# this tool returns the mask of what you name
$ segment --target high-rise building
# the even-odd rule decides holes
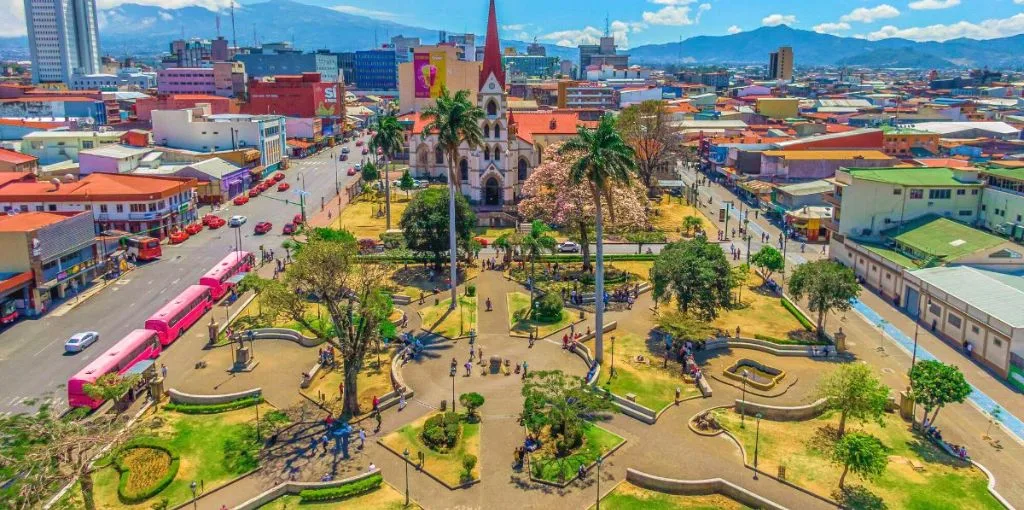
[[[587,66],[591,65],[591,60],[594,55],[600,54],[600,45],[578,45],[579,55],[579,69],[584,70]]]
[[[539,56],[543,57],[546,56],[546,50],[545,46],[537,43],[536,40],[527,47],[527,56]]]
[[[355,52],[354,79],[355,87],[361,90],[388,91],[398,90],[397,78],[397,65],[395,51],[391,49],[376,49]]]
[[[791,47],[785,46],[779,48],[778,51],[770,53],[770,57],[768,79],[787,80],[792,80],[793,74],[793,51]]]
[[[95,74],[101,72],[99,39],[95,0],[24,0],[33,76],[33,83],[69,83],[73,74]]]
[[[391,43],[394,48],[396,55],[396,59],[398,63],[411,62],[411,52],[412,48],[422,45],[419,37],[405,37],[401,35],[391,37]]]

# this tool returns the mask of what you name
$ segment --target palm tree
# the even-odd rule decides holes
[[[529,255],[531,264],[530,271],[530,310],[533,310],[535,295],[535,261],[542,251],[553,253],[557,242],[555,238],[548,234],[552,230],[549,226],[538,220],[532,220],[530,232],[520,238],[519,245],[522,249],[523,253]]]
[[[371,143],[382,150],[385,157],[385,168],[388,169],[396,154],[401,150],[405,143],[403,128],[394,115],[389,113],[378,121]],[[390,184],[390,180],[386,169],[384,173],[385,179],[386,215],[386,230],[391,230]]]
[[[450,266],[451,296],[451,308],[457,307],[457,246],[455,220],[455,209],[456,191],[461,192],[461,179],[456,173],[455,167],[460,148],[464,143],[470,151],[481,146],[483,139],[480,123],[485,117],[484,110],[470,102],[468,90],[459,90],[453,96],[446,87],[442,87],[440,94],[433,105],[426,108],[421,112],[421,118],[429,119],[429,123],[424,128],[423,132],[436,135],[437,142],[446,158],[448,167],[449,205]]]
[[[702,224],[701,220],[697,217],[693,215],[688,215],[683,218],[682,222],[682,226],[685,232],[688,234],[692,231],[696,232],[696,229],[700,228]]]
[[[512,232],[505,232],[495,239],[493,246],[497,249],[502,250],[504,254],[503,259],[505,264],[510,264],[512,259],[512,251],[519,243],[520,234],[514,231]]]
[[[573,164],[570,175],[574,183],[579,184],[585,181],[591,189],[596,209],[595,226],[596,248],[595,307],[595,359],[599,364],[603,358],[603,335],[604,281],[602,197],[607,200],[610,217],[614,224],[614,207],[612,200],[611,187],[613,183],[628,183],[631,179],[636,166],[634,151],[623,139],[615,127],[615,121],[611,116],[605,115],[596,129],[578,128],[577,136],[565,142],[559,150],[562,154],[577,152],[583,154]]]

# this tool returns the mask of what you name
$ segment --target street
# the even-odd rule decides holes
[[[234,248],[234,230],[226,226],[216,230],[205,229],[181,245],[164,245],[162,259],[137,267],[61,316],[51,313],[34,320],[22,320],[0,334],[0,372],[4,376],[0,391],[0,414],[32,411],[47,400],[59,411],[66,407],[65,383],[69,378],[132,330],[142,328],[147,318],[184,289],[194,283]],[[249,220],[242,227],[242,249],[256,253],[261,245],[283,255],[281,244],[287,237],[280,234],[282,227],[300,212],[298,190],[307,189],[306,210],[308,217],[319,211],[323,199],[337,211],[337,200],[330,204],[335,195],[336,168],[341,189],[359,176],[346,176],[346,170],[360,161],[359,150],[352,141],[348,145],[351,151],[350,161],[338,162],[339,146],[302,160],[292,160],[285,179],[292,185],[291,191],[277,192],[275,186],[242,206],[227,205],[214,212],[225,220],[234,215],[245,215]],[[90,330],[100,332],[100,339],[83,352],[73,355],[65,355],[63,342],[75,333]],[[273,225],[271,232],[261,236],[253,235],[253,228],[259,221],[270,221]],[[196,325],[205,325],[210,319],[204,316]],[[200,209],[200,215],[211,212],[208,206]]]

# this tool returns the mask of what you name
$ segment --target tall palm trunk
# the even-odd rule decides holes
[[[391,205],[390,182],[388,169],[390,168],[390,160],[385,155],[385,183],[386,205],[386,231],[391,229]]]
[[[583,271],[588,271],[591,267],[591,261],[589,243],[588,238],[587,225],[585,221],[579,221],[581,253],[583,264]]]
[[[536,256],[535,253],[531,253],[530,281],[530,307],[529,312],[527,316],[532,313],[534,304],[535,295],[534,290],[536,285],[535,274],[535,260]]]
[[[601,196],[596,187],[592,187],[596,210],[595,232],[596,240],[596,264],[595,287],[595,360],[599,365],[603,360],[603,326],[604,304],[604,272],[603,249],[603,226]]]
[[[450,257],[451,304],[450,309],[454,309],[457,305],[457,249],[456,226],[456,184],[453,163],[454,165],[454,158],[449,156],[449,174],[448,178],[449,182],[449,235]]]

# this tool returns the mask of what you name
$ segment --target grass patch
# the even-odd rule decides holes
[[[427,415],[387,435],[381,440],[384,445],[397,452],[402,452],[407,449],[411,452],[409,457],[411,462],[417,463],[419,453],[424,453],[424,462],[423,469],[451,486],[457,486],[464,483],[463,474],[463,459],[470,455],[480,458],[480,423],[470,423],[463,421],[461,425],[462,429],[461,435],[454,448],[445,453],[440,453],[428,447],[420,437],[426,420],[434,415]],[[479,479],[480,462],[477,462],[471,476],[472,480]]]
[[[515,228],[504,227],[500,228],[496,227],[473,227],[473,237],[479,237],[492,242],[503,234],[515,232]]]
[[[646,281],[650,279],[650,270],[653,266],[653,261],[616,261],[608,265],[635,275],[641,279]]]
[[[413,503],[408,507],[404,506],[404,494],[384,483],[376,490],[372,492],[340,501],[316,502],[302,502],[300,497],[296,495],[288,495],[274,500],[261,507],[261,510],[398,510],[406,508],[416,510],[422,508]]]
[[[783,306],[779,297],[761,288],[764,280],[753,270],[746,286],[739,294],[740,303],[732,309],[722,310],[712,325],[735,336],[736,326],[740,327],[741,336],[749,338],[759,334],[770,338],[793,339],[797,343],[814,343],[813,335],[807,335],[804,327],[798,319]]]
[[[871,423],[846,425],[878,437],[889,450],[889,465],[877,480],[864,482],[854,477],[847,477],[847,487],[861,485],[869,495],[879,498],[890,509],[928,509],[949,510],[1002,509],[1001,505],[987,491],[987,479],[981,471],[966,463],[953,459],[925,439],[912,433],[907,424],[894,414],[885,414],[883,420],[884,427]],[[827,413],[817,419],[795,422],[760,421],[759,469],[775,474],[780,464],[785,464],[787,480],[823,495],[830,495],[837,489],[841,468],[829,462],[825,455],[830,439],[825,439],[822,431],[837,427],[839,414]],[[740,428],[741,417],[733,411],[719,410],[717,414],[721,423],[742,442],[749,456],[754,450],[755,428],[748,416],[747,428]],[[910,463],[912,458],[925,468],[918,473]]]
[[[364,415],[372,410],[372,401],[374,396],[380,397],[393,390],[390,377],[390,367],[391,357],[390,352],[383,352],[380,357],[380,365],[378,365],[376,353],[369,354],[365,357],[362,370],[357,378],[358,394],[359,403]],[[320,395],[324,395],[322,401],[325,405],[338,412],[343,408],[338,386],[345,380],[340,359],[336,370],[321,370],[308,388],[300,390],[303,394],[316,401],[321,402]]]
[[[556,457],[552,440],[543,433],[540,438],[544,446],[539,450],[530,455],[530,467],[532,476],[551,482],[560,483],[576,478],[580,465],[589,466],[606,453],[625,441],[623,438],[594,424],[589,424],[585,430],[583,444],[570,454],[562,457]]]
[[[514,336],[528,337],[531,331],[536,330],[541,339],[563,328],[567,327],[573,322],[576,315],[572,310],[562,309],[560,320],[553,322],[548,322],[533,320],[526,318],[518,318],[526,315],[529,309],[529,295],[522,292],[512,292],[507,294],[507,303],[510,333]]]
[[[701,221],[702,227],[707,233],[709,239],[717,239],[718,228],[703,212],[694,207],[686,205],[685,200],[667,195],[662,196],[661,202],[655,204],[649,218],[655,229],[665,232],[667,237],[671,241],[679,240],[682,236],[682,226],[683,218],[690,215],[698,217]]]
[[[458,299],[458,306],[454,309],[450,309],[451,298],[442,300],[436,305],[425,307],[419,311],[421,316],[423,329],[450,338],[467,336],[471,330],[478,330],[477,296],[470,296],[460,295]]]
[[[688,496],[668,494],[645,489],[624,481],[601,500],[602,507],[611,510],[745,510],[749,508],[727,497],[718,494],[699,496]]]
[[[384,213],[377,213],[384,210],[385,204],[383,196],[378,199],[371,196],[362,196],[347,205],[336,220],[332,223],[332,227],[348,229],[357,238],[366,238],[379,239],[379,235],[385,231],[386,219]],[[404,191],[399,194],[393,194],[391,201],[391,208],[392,228],[398,228],[398,222],[412,198],[406,197]]]
[[[248,304],[243,311],[239,313],[231,324],[231,328],[236,332],[260,328],[286,328],[295,330],[309,337],[315,336],[313,333],[297,322],[283,315],[275,316],[265,313],[258,297]],[[329,313],[326,307],[319,303],[306,302],[306,319],[314,324],[320,324],[322,328],[331,328],[331,322]],[[218,340],[218,344],[227,343],[226,337]]]
[[[113,465],[99,469],[93,473],[97,508],[149,508],[155,500],[167,499],[170,508],[188,501],[192,498],[190,483],[194,480],[202,480],[207,492],[257,467],[259,446],[255,431],[255,410],[249,408],[212,415],[189,415],[159,410],[140,421],[136,429],[141,437],[152,437],[163,441],[178,454],[180,461],[177,475],[167,487],[154,496],[137,504],[131,504],[118,497],[118,486],[120,475]],[[261,417],[274,410],[271,406],[261,405]]]
[[[601,386],[624,398],[629,393],[636,394],[636,402],[655,411],[659,411],[673,402],[676,388],[682,389],[681,398],[686,398],[700,393],[695,385],[684,381],[681,375],[681,365],[672,358],[665,368],[663,354],[664,345],[661,341],[647,340],[631,333],[615,335],[614,367],[616,373],[614,377],[609,378],[612,356],[611,334],[606,334],[604,338],[604,365],[599,382]],[[638,361],[637,356],[643,356],[645,362]]]
[[[436,289],[440,297],[443,291],[444,284],[449,274],[447,270],[436,272],[430,267],[425,267],[421,264],[400,264],[396,263],[388,274],[388,280],[386,284],[393,293],[407,296],[416,300],[422,294],[427,299],[432,299]],[[460,284],[465,282],[467,278],[474,278],[480,274],[480,266],[472,265],[468,267],[460,266],[459,280]]]

